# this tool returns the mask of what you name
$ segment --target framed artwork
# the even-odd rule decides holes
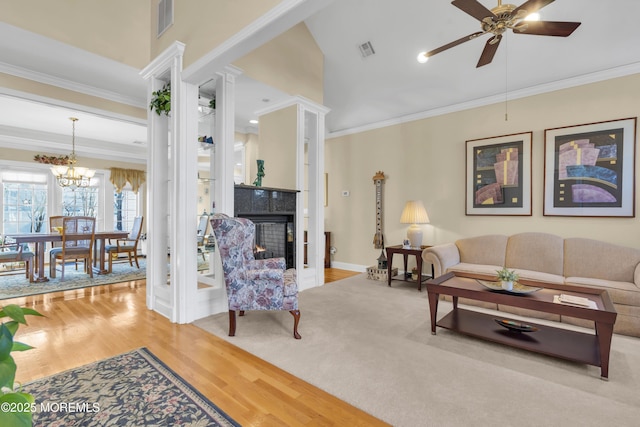
[[[623,119],[573,126],[549,129],[545,130],[544,215],[549,216],[622,217],[635,217],[635,148],[636,118]]]
[[[531,176],[531,156],[532,132],[521,133],[466,141],[466,215],[517,215],[528,216],[532,215]]]

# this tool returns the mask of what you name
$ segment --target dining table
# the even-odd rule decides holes
[[[58,242],[62,241],[62,234],[55,232],[53,233],[31,233],[8,235],[6,236],[15,240],[16,244],[31,243],[35,243],[35,248],[37,277],[34,277],[34,282],[46,282],[50,279],[44,275],[44,269],[46,246],[46,242]],[[106,240],[111,239],[121,239],[125,238],[129,235],[129,231],[96,231],[94,237],[94,267],[94,272],[98,274],[107,274],[109,270],[105,268],[105,254]],[[100,253],[98,257],[95,256],[96,253]],[[86,238],[86,234],[81,236]]]

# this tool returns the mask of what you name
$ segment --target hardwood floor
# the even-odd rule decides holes
[[[332,268],[326,268],[325,271],[325,283],[327,283],[343,279],[357,275],[362,273],[351,271]]]
[[[146,347],[186,380],[243,426],[386,426],[387,424],[229,343],[190,324],[184,325],[172,324],[166,318],[146,308],[145,281],[139,281],[1,301],[0,305],[13,303],[34,308],[44,314],[45,318],[29,317],[29,325],[18,330],[17,339],[37,348],[29,351],[14,353],[18,369],[16,378],[23,382],[39,378],[119,354],[140,347]],[[358,273],[330,269],[326,273],[327,281],[338,280]]]

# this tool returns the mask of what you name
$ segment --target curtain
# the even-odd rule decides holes
[[[137,193],[140,187],[146,180],[146,175],[144,171],[131,169],[114,168],[110,168],[111,173],[110,180],[114,186],[116,190],[116,192],[120,193],[128,181],[130,183],[133,192]]]

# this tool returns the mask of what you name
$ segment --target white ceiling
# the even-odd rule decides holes
[[[509,34],[502,42],[492,63],[479,69],[475,67],[488,36],[482,36],[434,56],[424,65],[415,61],[418,52],[430,50],[479,30],[479,22],[444,0],[338,0],[305,21],[325,56],[324,85],[324,104],[332,110],[326,118],[327,130],[334,135],[504,100],[506,91],[510,98],[640,72],[640,34],[637,30],[637,18],[640,14],[640,1],[557,0],[541,10],[542,20],[578,21],[583,23],[569,38]],[[88,108],[43,98],[21,99],[22,94],[0,87],[0,147],[32,146],[43,152],[67,154],[70,149],[71,116],[81,118],[76,127],[77,154],[97,153],[106,158],[143,162],[145,158],[146,130],[144,121]],[[146,108],[146,84],[134,68],[0,22],[0,71],[119,102]],[[236,88],[236,129],[243,132],[256,132],[248,121],[271,103],[285,100],[289,95],[240,74]],[[373,56],[361,58],[358,45],[370,40],[376,52]],[[494,0],[479,0],[489,9],[498,3]]]
[[[488,98],[504,100],[505,88],[512,93],[551,84],[554,88],[564,84],[572,84],[593,73],[605,75],[618,67],[633,65],[627,72],[640,72],[640,35],[637,22],[640,15],[640,0],[557,0],[540,10],[541,20],[582,22],[575,32],[567,38],[508,33],[501,43],[492,64],[477,69],[476,65],[489,35],[485,35],[433,56],[426,64],[417,63],[418,52],[431,50],[482,29],[479,22],[445,0],[342,0],[337,1],[305,21],[325,57],[324,104],[332,110],[325,119],[330,132],[361,127],[382,121],[425,112],[444,112]],[[370,40],[376,53],[363,59],[357,46]],[[497,6],[497,0],[479,0],[488,9]],[[526,0],[512,0],[504,3],[522,4]]]

